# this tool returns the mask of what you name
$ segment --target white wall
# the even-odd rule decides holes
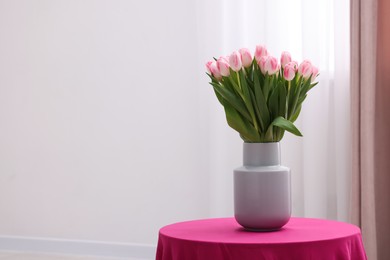
[[[193,1],[170,0],[166,1],[79,1],[26,0],[8,1],[0,0],[0,235],[45,237],[154,244],[157,240],[158,228],[174,221],[206,217],[209,213],[209,179],[206,169],[207,153],[203,152],[201,118],[198,111],[199,101],[199,76],[197,70],[195,8]]]

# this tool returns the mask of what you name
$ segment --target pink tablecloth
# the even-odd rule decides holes
[[[302,218],[292,218],[287,225],[277,232],[247,232],[232,218],[199,220],[179,223],[166,226],[160,229],[156,258],[158,260],[222,260],[236,259],[243,260],[262,259],[273,260],[280,259],[303,260],[307,259],[324,260],[356,260],[367,259],[363,246],[359,227],[346,223],[326,220]]]

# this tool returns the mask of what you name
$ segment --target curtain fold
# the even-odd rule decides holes
[[[388,30],[390,23],[386,10],[390,10],[390,3],[386,0],[351,0],[351,100],[352,122],[352,185],[351,208],[351,221],[361,227],[364,242],[367,253],[368,259],[390,259],[390,249],[387,244],[390,240],[390,204],[387,200],[390,196],[389,188],[390,182],[390,140],[389,136],[390,130],[390,117],[388,113],[390,106],[388,101],[390,97],[389,81],[390,43]]]
[[[390,131],[390,77],[390,18],[389,14],[390,8],[390,1],[386,0],[380,0],[378,4],[378,24],[377,53],[377,76],[376,107],[375,138],[375,151],[376,161],[375,178],[375,191],[377,212],[376,216],[377,236],[378,259],[390,259],[390,249],[389,245],[390,239],[390,201]]]

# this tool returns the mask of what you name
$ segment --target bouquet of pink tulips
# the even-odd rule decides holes
[[[277,58],[270,55],[264,46],[257,45],[253,58],[248,49],[244,48],[234,52],[229,56],[209,61],[206,65],[211,84],[219,101],[224,107],[228,124],[237,131],[245,142],[277,142],[282,140],[285,130],[301,137],[302,135],[294,124],[300,113],[303,102],[307,96],[307,92],[319,82],[314,82],[318,74],[318,69],[307,60],[299,64],[291,59],[291,55],[287,52],[283,52],[279,63]]]

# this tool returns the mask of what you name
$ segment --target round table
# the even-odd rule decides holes
[[[326,260],[354,260],[367,259],[363,246],[360,229],[354,225],[342,222],[318,219],[302,218],[292,218],[280,231],[266,232],[252,232],[244,230],[233,218],[219,218],[190,221],[178,223],[166,226],[160,229],[156,256],[156,260],[220,260],[237,259],[241,260],[264,259],[270,260],[283,259],[295,259],[303,260],[307,259]]]

